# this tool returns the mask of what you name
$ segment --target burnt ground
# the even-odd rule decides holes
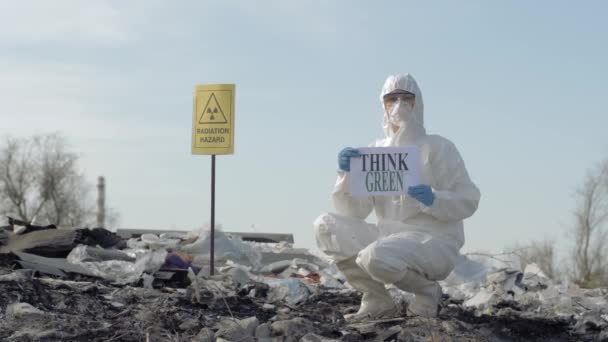
[[[456,304],[445,305],[439,318],[431,319],[412,317],[347,325],[342,315],[356,310],[360,298],[357,294],[322,289],[305,303],[297,306],[278,304],[273,308],[265,307],[264,284],[258,284],[258,297],[249,297],[247,289],[232,297],[218,299],[208,295],[202,303],[192,303],[190,291],[167,288],[162,289],[146,289],[139,287],[118,287],[102,282],[80,282],[34,277],[28,280],[0,281],[0,341],[200,341],[194,338],[205,327],[216,330],[217,324],[222,318],[231,317],[239,319],[256,316],[261,323],[301,317],[312,322],[315,333],[326,338],[353,341],[373,340],[378,341],[599,341],[600,331],[591,329],[583,335],[574,333],[574,320],[570,318],[545,318],[506,307],[499,309],[495,315],[476,315],[474,310],[467,310]],[[19,302],[28,303],[43,312],[9,318],[5,313],[8,305]],[[294,340],[282,337],[276,340]]]

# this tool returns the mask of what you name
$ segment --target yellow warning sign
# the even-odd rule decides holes
[[[234,118],[235,88],[235,84],[214,84],[212,85],[199,85],[195,87],[194,95],[193,114],[192,149],[192,154],[205,154],[207,155],[234,154]]]

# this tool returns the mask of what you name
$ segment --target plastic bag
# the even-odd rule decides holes
[[[95,275],[118,284],[126,284],[135,282],[139,280],[144,272],[152,273],[158,270],[165,261],[167,253],[165,250],[150,251],[142,255],[138,255],[134,262],[119,260],[95,261],[85,261],[89,256],[84,245],[79,245],[71,251],[67,258],[68,262],[79,265],[86,268]]]
[[[263,281],[270,286],[271,290],[269,291],[267,300],[272,303],[275,303],[283,301],[292,305],[296,305],[305,301],[313,294],[312,288],[296,278],[279,279],[267,278]]]
[[[236,263],[251,266],[255,269],[261,268],[261,261],[262,257],[261,253],[242,241],[240,238],[227,236],[221,229],[221,225],[216,225],[214,237],[215,243],[214,249],[215,257],[215,261],[219,263],[223,263],[230,260]],[[206,265],[209,261],[210,243],[210,235],[211,233],[209,225],[205,225],[200,231],[198,235],[198,239],[193,243],[181,247],[180,250],[195,256],[193,264],[200,266]]]

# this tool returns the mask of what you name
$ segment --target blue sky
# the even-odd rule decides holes
[[[210,157],[190,155],[192,91],[196,83],[236,83],[236,154],[218,157],[217,218],[227,230],[278,232],[293,233],[299,246],[313,247],[312,222],[319,214],[333,210],[330,197],[335,177],[336,153],[344,146],[362,146],[382,135],[379,90],[387,74],[410,72],[416,77],[424,94],[426,131],[446,136],[456,144],[483,196],[478,212],[465,222],[466,250],[497,251],[510,244],[548,237],[556,239],[563,250],[567,248],[574,192],[588,168],[608,156],[606,93],[608,89],[606,2],[524,1],[499,2],[475,1],[196,1],[0,1],[0,133],[19,136],[56,131],[63,132],[82,156],[82,166],[92,182],[101,174],[107,178],[109,204],[120,212],[122,227],[192,229],[209,220]]]

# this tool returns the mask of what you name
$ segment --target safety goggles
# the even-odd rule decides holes
[[[404,101],[408,100],[415,99],[415,94],[412,93],[407,91],[398,89],[388,94],[384,95],[383,100],[386,102],[395,102],[400,99]]]

